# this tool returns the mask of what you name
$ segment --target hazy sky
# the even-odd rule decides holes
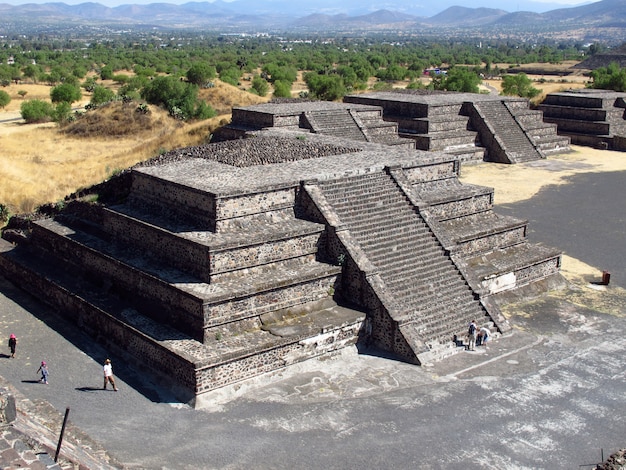
[[[31,3],[47,3],[58,2],[73,5],[89,2],[99,3],[111,7],[126,4],[138,4],[161,3],[181,4],[193,1],[206,1],[211,2],[215,0],[0,0],[0,4],[20,5]],[[536,9],[527,8],[531,11],[545,11],[545,7],[540,4],[558,5],[562,7],[575,6],[587,3],[594,3],[594,0],[531,0],[538,4]],[[493,2],[487,0],[483,1],[479,0],[459,0],[452,3],[455,5],[473,8],[484,6],[493,8]],[[498,8],[508,11],[514,11],[519,10],[520,2],[513,0],[503,0],[498,3]],[[273,0],[257,0],[258,4],[271,3]],[[388,5],[395,2],[387,0],[384,6],[389,9]],[[397,0],[398,5],[403,4],[402,0]],[[227,2],[233,0],[222,0]],[[526,6],[528,2],[524,2]]]

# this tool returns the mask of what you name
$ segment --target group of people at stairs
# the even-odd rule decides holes
[[[475,351],[475,347],[482,345],[486,347],[486,343],[490,340],[491,336],[491,332],[487,327],[483,326],[479,329],[477,325],[476,320],[472,320],[469,324],[467,337],[468,341],[466,348],[466,350]]]

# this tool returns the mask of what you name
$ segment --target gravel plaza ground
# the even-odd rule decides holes
[[[464,181],[496,187],[496,212],[530,219],[530,239],[564,250],[563,271],[571,285],[537,299],[509,305],[504,310],[514,330],[475,352],[463,352],[423,368],[395,361],[379,351],[348,349],[338,356],[311,361],[213,393],[212,405],[199,411],[177,402],[164,387],[120,357],[112,355],[53,312],[0,277],[0,330],[6,339],[13,332],[20,338],[16,358],[0,357],[0,375],[32,403],[50,403],[50,408],[34,406],[39,422],[59,428],[66,406],[71,408],[70,421],[106,451],[113,467],[136,469],[260,468],[363,469],[376,468],[473,469],[588,468],[626,444],[626,290],[625,211],[626,154],[577,148],[574,153],[524,165],[478,165],[464,171]],[[120,391],[102,390],[102,362],[110,356]],[[50,367],[50,385],[38,384],[37,366],[45,359]],[[603,270],[612,272],[609,286],[597,285]]]

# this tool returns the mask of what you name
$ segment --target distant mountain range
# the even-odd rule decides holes
[[[609,38],[616,42],[626,40],[626,0],[605,0],[570,8],[561,8],[540,13],[525,11],[508,12],[497,8],[471,8],[452,6],[431,17],[416,16],[404,11],[382,9],[363,14],[351,15],[346,13],[330,14],[324,12],[327,1],[310,2],[321,11],[294,10],[294,2],[283,0],[262,1],[252,0],[236,0],[229,2],[217,0],[213,2],[191,2],[180,5],[164,3],[134,4],[109,7],[96,3],[84,3],[77,5],[58,3],[14,5],[0,4],[0,35],[22,24],[37,24],[44,27],[54,24],[95,25],[147,27],[163,29],[201,29],[224,32],[297,31],[314,32],[339,31],[426,32],[459,30],[467,33],[493,31],[541,33],[557,37],[594,41]],[[351,0],[346,0],[346,5],[351,5]]]

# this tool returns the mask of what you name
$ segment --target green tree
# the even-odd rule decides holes
[[[159,105],[165,107],[172,116],[178,119],[205,119],[212,117],[216,114],[214,110],[204,102],[197,97],[198,87],[190,83],[182,81],[173,76],[162,76],[156,78],[148,83],[141,91],[141,97],[152,104]]]
[[[3,108],[9,104],[11,100],[10,95],[6,92],[2,90],[0,90],[0,108]]]
[[[292,96],[291,91],[291,84],[279,80],[274,82],[274,90],[273,97],[280,97],[289,98]]]
[[[21,105],[20,110],[22,118],[28,123],[46,122],[50,120],[53,114],[54,110],[53,106],[49,102],[41,100],[30,100],[28,101],[24,101]]]
[[[502,78],[502,94],[509,96],[517,96],[529,98],[533,98],[538,95],[541,91],[533,87],[531,81],[525,73],[519,73],[514,75],[507,75]]]
[[[50,115],[52,120],[58,123],[64,122],[69,120],[72,109],[71,108],[71,103],[64,101],[58,103],[53,109]]]
[[[479,92],[478,86],[481,82],[480,76],[470,69],[463,67],[454,67],[449,69],[445,75],[439,75],[434,77],[431,84],[433,89],[451,91],[477,93]]]
[[[33,82],[37,83],[37,81],[41,73],[41,72],[40,68],[35,65],[31,64],[30,64],[25,67],[24,66],[23,73],[24,77],[30,78]]]
[[[112,67],[111,65],[107,65],[103,67],[102,68],[100,72],[100,78],[103,80],[111,80],[113,77],[114,72]]]
[[[97,106],[104,104],[113,100],[116,94],[111,90],[101,85],[96,85],[93,90],[92,96],[90,102],[92,105]]]
[[[332,101],[340,99],[347,93],[342,77],[338,75],[326,75],[310,72],[304,75],[304,79],[310,92],[313,97],[323,100]]]
[[[233,67],[222,69],[219,75],[220,79],[224,82],[230,84],[234,86],[239,86],[239,80],[241,76],[241,72],[239,68]]]
[[[51,100],[53,103],[64,102],[72,103],[78,101],[82,98],[82,94],[79,86],[67,83],[64,83],[53,88],[50,92]]]
[[[621,69],[617,63],[613,62],[606,67],[599,68],[591,72],[592,81],[591,88],[598,89],[604,89],[622,92],[626,91],[626,69]]]
[[[269,85],[267,81],[259,76],[255,75],[252,80],[251,89],[254,93],[262,97],[266,96],[269,90]]]
[[[203,62],[193,64],[186,74],[187,80],[191,83],[199,86],[203,86],[216,77],[216,68],[204,62]]]

